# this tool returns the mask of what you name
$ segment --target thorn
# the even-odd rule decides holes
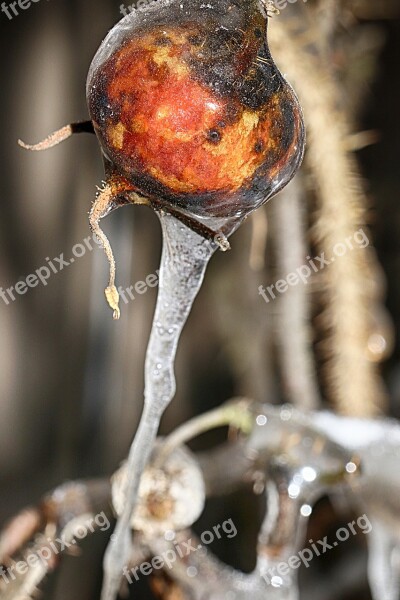
[[[51,148],[65,140],[69,138],[73,134],[73,130],[72,125],[67,125],[59,130],[51,134],[45,139],[38,143],[33,145],[27,144],[21,140],[18,140],[18,143],[22,148],[33,151],[42,151]]]
[[[30,151],[41,151],[49,149],[57,145],[66,140],[74,134],[77,133],[94,133],[93,125],[91,121],[85,121],[85,122],[69,124],[52,133],[43,140],[35,144],[27,144],[20,139],[18,141],[19,146]]]

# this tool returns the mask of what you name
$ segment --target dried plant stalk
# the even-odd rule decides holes
[[[278,348],[283,387],[287,400],[303,410],[314,410],[320,405],[320,400],[312,342],[311,311],[311,294],[310,285],[299,284],[288,288],[286,292],[276,300],[276,341]],[[282,193],[281,201],[275,203],[271,212],[278,272],[277,277],[285,277],[303,264],[309,252],[306,236],[304,184],[298,175]]]
[[[318,53],[315,47],[310,53],[310,41],[318,39],[318,32],[313,30],[312,15],[308,9],[300,31],[296,31],[296,23],[290,15],[275,19],[271,31],[271,44],[273,52],[279,57],[279,67],[286,73],[298,92],[303,108],[308,129],[308,146],[307,163],[314,177],[318,201],[318,209],[312,234],[318,246],[329,258],[336,243],[345,241],[361,228],[366,232],[366,218],[367,202],[355,156],[346,150],[346,141],[352,132],[345,114],[340,108],[340,96],[336,82],[327,63]],[[376,364],[368,359],[367,350],[373,330],[374,314],[378,311],[382,293],[376,282],[381,280],[376,258],[372,249],[366,248],[347,252],[346,256],[333,261],[323,273],[325,307],[320,321],[324,332],[324,350],[326,380],[331,400],[340,413],[366,416],[376,414],[385,405],[385,394]],[[308,24],[309,28],[304,42],[304,29]],[[291,8],[294,18],[300,16]],[[295,8],[304,12],[303,5]]]

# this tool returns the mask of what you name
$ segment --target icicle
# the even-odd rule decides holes
[[[399,566],[399,556],[400,546],[399,541],[389,528],[375,523],[370,533],[369,540],[368,575],[371,590],[371,594],[374,600],[398,600],[400,589]]]
[[[123,567],[128,563],[131,548],[130,535],[130,521],[136,502],[141,475],[150,457],[156,437],[161,417],[175,394],[174,360],[180,335],[202,283],[208,262],[218,246],[195,233],[172,216],[161,212],[160,217],[163,233],[163,249],[161,261],[158,298],[146,357],[145,372],[145,397],[143,414],[128,457],[128,477],[123,494],[125,498],[125,509],[117,523],[113,539],[106,552],[104,566],[105,571],[102,596],[102,600],[113,600],[119,587]]]

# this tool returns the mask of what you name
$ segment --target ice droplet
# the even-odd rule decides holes
[[[305,504],[301,506],[300,511],[301,515],[305,517],[309,517],[310,516],[312,512],[312,507],[310,506],[311,505]]]
[[[302,468],[301,473],[304,480],[304,481],[308,482],[312,482],[316,479],[317,475],[317,474],[314,468],[307,466]]]
[[[169,340],[173,339],[176,334],[177,328],[178,327],[174,325],[168,326],[166,327],[165,325],[158,322],[156,325],[157,331],[159,336],[164,339]],[[168,315],[166,315],[166,320],[168,320]],[[171,316],[173,319],[173,314]]]
[[[300,493],[301,489],[300,486],[295,483],[291,483],[288,487],[288,493],[290,498],[294,499],[298,497]]]
[[[284,405],[286,406],[282,406],[281,410],[280,415],[281,420],[286,421],[290,420],[290,419],[292,416],[292,412],[293,410],[291,406],[289,405]]]

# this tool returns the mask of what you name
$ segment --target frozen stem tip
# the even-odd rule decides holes
[[[107,301],[109,305],[113,311],[113,319],[117,321],[120,317],[119,298],[119,294],[115,285],[111,285],[105,289],[105,296]]]

